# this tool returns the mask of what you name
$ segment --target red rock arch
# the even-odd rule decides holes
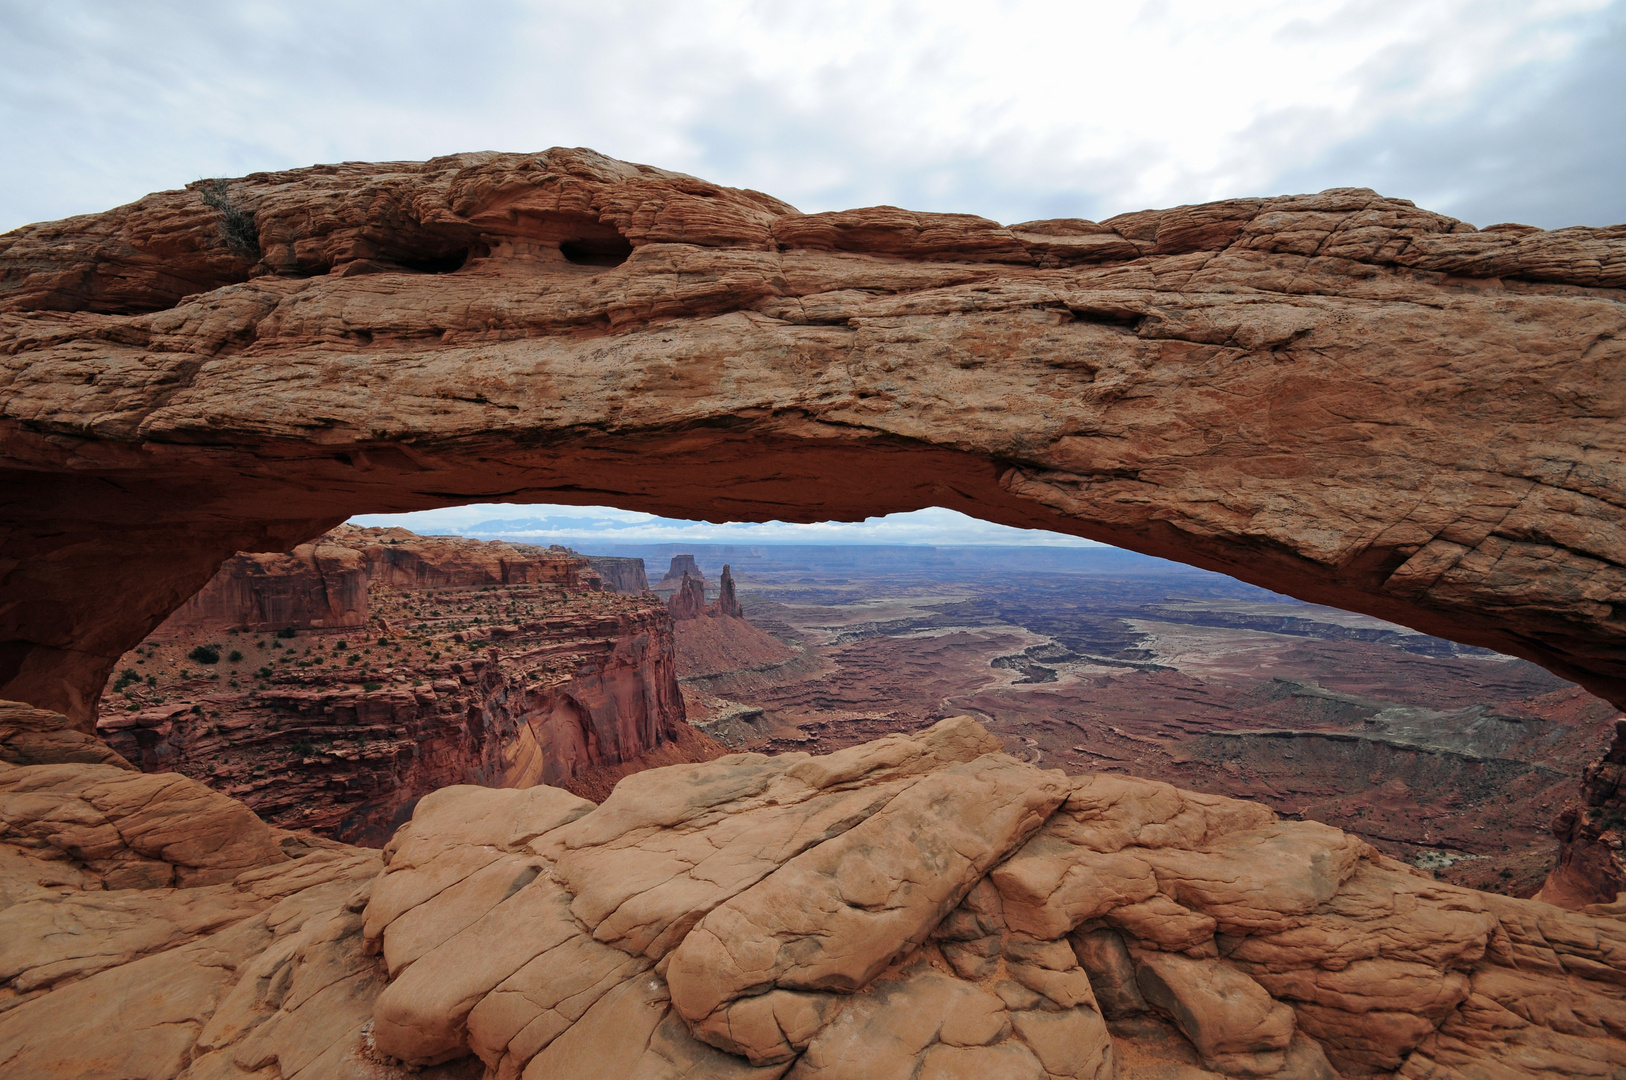
[[[248,177],[224,189],[259,232],[259,253],[228,239],[201,188],[159,194],[105,214],[23,229],[0,239],[0,501],[0,695],[62,710],[86,725],[110,665],[237,551],[286,549],[350,515],[485,501],[604,503],[677,516],[820,521],[942,505],[1000,522],[1086,536],[1528,658],[1626,705],[1626,229],[1474,228],[1362,189],[1006,227],[978,218],[881,208],[806,216],[771,198],[578,150],[534,155],[469,154],[415,164],[329,166]]]

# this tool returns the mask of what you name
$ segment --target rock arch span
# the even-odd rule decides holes
[[[747,520],[851,518],[940,504],[998,522],[1090,537],[1528,658],[1626,705],[1626,227],[1482,230],[1361,189],[1003,227],[978,217],[877,208],[807,216],[767,196],[577,150],[467,154],[414,163],[329,165],[168,192],[106,213],[27,227],[0,239],[0,695],[64,711],[85,726],[112,663],[240,549],[284,550],[351,515],[486,501],[602,503],[678,516]],[[222,229],[221,190],[235,213],[253,217],[257,249]]]

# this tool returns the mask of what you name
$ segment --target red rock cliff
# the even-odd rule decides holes
[[[1536,898],[1571,909],[1616,902],[1626,890],[1626,718],[1617,721],[1614,740],[1601,759],[1583,771],[1580,799],[1566,807],[1553,823],[1552,832],[1562,845],[1557,862]]]
[[[580,556],[522,557],[506,544],[418,537],[403,530],[337,530],[294,554],[239,556],[215,579],[198,625],[172,621],[122,662],[125,672],[98,723],[98,733],[146,771],[182,771],[242,799],[273,824],[307,828],[350,842],[382,844],[419,796],[452,783],[505,787],[586,784],[607,770],[630,771],[647,755],[682,740],[682,755],[663,754],[660,763],[706,756],[705,737],[686,731],[671,619],[658,598],[604,593]],[[303,588],[313,588],[312,613],[339,581],[357,584],[349,615],[368,624],[307,622],[292,639],[221,632],[221,628],[260,630],[297,623],[285,606],[266,622],[267,598],[297,598]],[[218,661],[197,661],[187,649],[214,644]],[[225,606],[233,597],[255,606],[246,611]]]
[[[286,553],[239,553],[224,563],[211,580],[163,623],[154,634],[171,637],[190,630],[208,629],[270,632],[285,628],[311,629],[357,627],[368,623],[368,585],[378,583],[403,588],[423,588],[544,583],[579,589],[599,588],[599,574],[585,558],[539,549],[523,552],[506,543],[455,537],[423,537],[401,528],[383,529],[342,525]]]

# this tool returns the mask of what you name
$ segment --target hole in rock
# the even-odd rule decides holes
[[[626,262],[633,250],[631,243],[621,236],[610,237],[599,237],[562,241],[558,247],[568,262],[576,264],[603,267],[614,267]]]
[[[1557,852],[1547,827],[1612,734],[1613,708],[1533,664],[1341,610],[1306,603],[1215,573],[1055,534],[1013,529],[936,507],[859,522],[715,524],[600,507],[487,505],[358,518],[323,538],[326,553],[241,555],[118,665],[101,707],[105,737],[144,768],[172,768],[236,792],[274,823],[299,824],[351,842],[384,843],[418,797],[447,783],[556,784],[600,800],[626,771],[743,750],[827,752],[964,713],[979,719],[1015,755],[1047,769],[1135,774],[1199,791],[1262,801],[1283,815],[1331,823],[1449,881],[1527,896],[1540,886]],[[160,745],[123,734],[178,711]],[[200,644],[216,648],[223,660],[207,671],[185,657]],[[545,751],[516,753],[509,742],[526,730]],[[366,765],[382,758],[409,763],[396,773]],[[627,637],[610,650],[592,645],[607,633]],[[184,711],[207,699],[206,718]]]
[[[394,261],[403,268],[414,272],[428,274],[444,274],[454,272],[465,265],[470,255],[470,249],[463,249],[442,254],[430,254],[413,257],[397,257]]]

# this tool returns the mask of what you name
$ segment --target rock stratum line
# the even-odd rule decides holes
[[[769,197],[573,149],[536,154],[465,154],[419,163],[325,165],[157,194],[115,211],[20,229],[0,239],[0,574],[0,693],[63,711],[86,731],[111,665],[238,551],[286,550],[357,512],[402,511],[474,501],[604,503],[676,516],[818,521],[942,505],[1015,526],[1051,528],[1218,570],[1267,587],[1534,660],[1618,704],[1626,703],[1626,228],[1481,229],[1360,189],[1004,227],[977,217],[880,208],[807,215]],[[257,241],[222,231],[221,199],[254,219]]]

